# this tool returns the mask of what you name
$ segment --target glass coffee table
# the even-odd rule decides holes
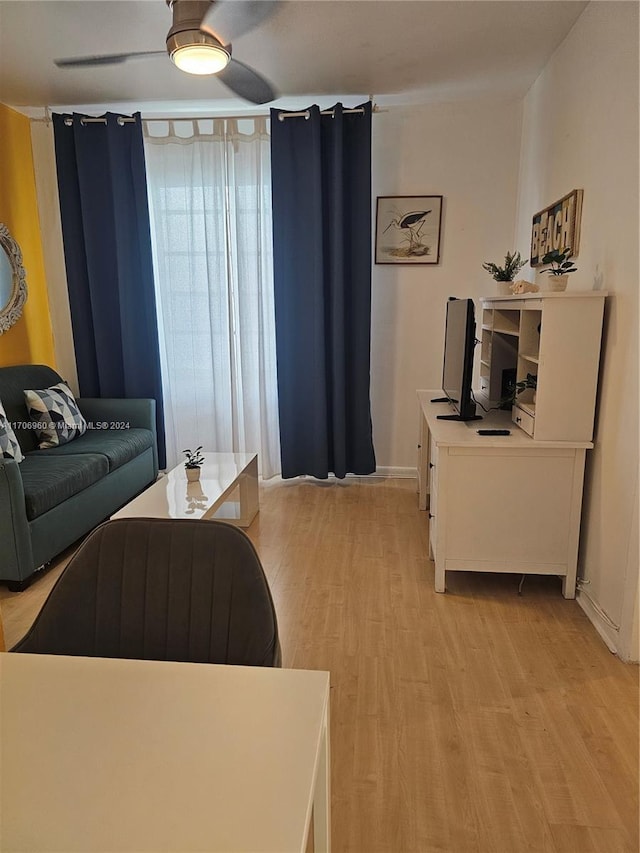
[[[180,519],[220,519],[248,528],[259,510],[257,453],[243,453],[205,452],[199,481],[187,482],[184,463],[177,466],[113,515],[111,519],[138,517]]]

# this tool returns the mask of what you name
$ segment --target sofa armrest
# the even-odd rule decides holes
[[[103,428],[123,428],[115,425],[125,423],[132,428],[141,428],[151,430],[154,436],[153,452],[155,473],[157,474],[158,467],[156,417],[156,400],[149,398],[130,399],[102,398],[88,398],[78,397],[76,401],[82,414],[89,424],[104,424]]]
[[[25,499],[22,478],[18,463],[13,460],[0,459],[0,579],[21,581],[33,571],[33,557],[29,525],[26,516]]]

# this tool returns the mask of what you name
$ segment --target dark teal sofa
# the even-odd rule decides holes
[[[33,575],[66,548],[111,515],[154,481],[158,473],[158,463],[155,418],[155,401],[150,399],[109,399],[77,398],[78,406],[90,426],[85,434],[59,447],[42,450],[38,449],[36,434],[28,426],[30,419],[23,398],[24,389],[44,389],[62,381],[56,372],[43,364],[0,367],[0,397],[25,457],[21,463],[0,458],[0,582],[6,582],[11,590],[20,590],[27,586]]]

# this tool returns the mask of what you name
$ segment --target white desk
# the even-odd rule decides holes
[[[313,806],[315,850],[330,850],[329,737],[328,729],[329,673],[313,671],[2,653],[0,657],[0,849],[4,851],[61,851],[65,853],[191,851],[274,853],[305,850]]]
[[[451,414],[452,408],[446,403],[432,403],[432,398],[442,396],[442,391],[418,391],[419,411],[418,473],[419,508],[426,510],[429,503],[429,551],[435,565],[435,590],[445,592],[445,571],[476,571],[527,574],[550,574],[563,576],[563,597],[574,598],[575,594],[582,493],[586,450],[593,446],[591,442],[536,441],[512,423],[510,413],[495,411],[477,421],[461,422],[438,420],[439,414]],[[509,436],[479,436],[475,430],[495,427],[511,429]]]
[[[241,527],[248,527],[259,510],[257,453],[243,453],[205,452],[199,481],[187,482],[184,463],[177,466],[114,514],[112,518],[146,517],[176,519],[222,518]],[[238,492],[238,513],[234,515],[225,511],[236,491]]]

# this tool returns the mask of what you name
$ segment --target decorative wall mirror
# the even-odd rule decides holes
[[[22,255],[19,247],[6,226],[0,223],[0,334],[7,331],[15,324],[22,314],[22,309],[27,297],[27,290],[25,272],[22,262]]]

